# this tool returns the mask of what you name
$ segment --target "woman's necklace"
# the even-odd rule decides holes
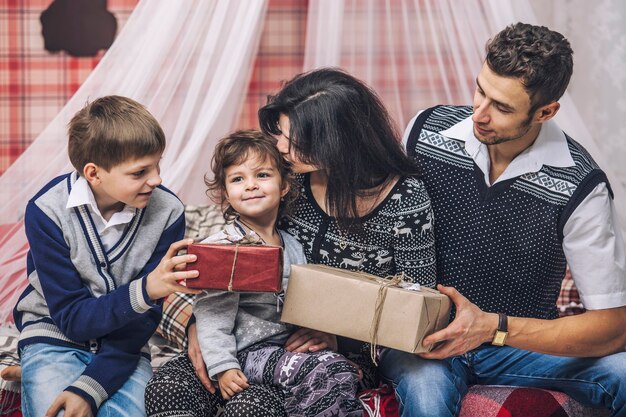
[[[345,250],[347,247],[347,236],[349,231],[349,227],[347,230],[342,229],[342,227],[340,226],[338,221],[336,221],[337,231],[338,229],[339,241],[339,246],[341,250]]]
[[[377,188],[377,192],[372,192],[371,196],[362,197],[358,207],[359,211],[358,215],[364,216],[369,214],[373,211],[389,192],[391,186],[395,185],[397,180],[392,181],[386,185],[387,179],[386,177],[382,182],[375,186]],[[348,243],[348,235],[355,221],[353,218],[352,223],[345,228],[341,227],[338,220],[336,220],[336,226],[338,231],[339,241],[339,248],[342,250],[346,250]],[[363,209],[364,205],[367,209]],[[382,186],[382,192],[380,189]]]

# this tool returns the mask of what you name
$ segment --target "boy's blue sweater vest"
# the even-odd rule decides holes
[[[172,242],[181,239],[184,233],[184,208],[179,199],[163,186],[156,188],[146,208],[138,210],[118,242],[108,250],[103,247],[94,222],[86,206],[66,208],[71,189],[77,178],[76,172],[58,177],[47,184],[26,206],[25,227],[30,247],[27,259],[27,271],[29,284],[21,296],[14,311],[15,322],[21,333],[18,346],[20,350],[33,343],[44,343],[95,352],[94,356],[80,377],[65,389],[79,395],[89,402],[94,416],[99,406],[122,386],[134,371],[142,355],[149,357],[147,343],[161,319],[161,305],[150,300],[145,287],[147,274],[156,268]]]
[[[440,106],[423,111],[415,121],[407,142],[407,153],[418,160],[424,170],[423,178],[434,208],[438,282],[454,287],[484,311],[505,313],[514,316],[550,319],[557,318],[556,302],[566,267],[566,259],[562,248],[563,228],[572,212],[599,183],[609,181],[583,147],[567,136],[568,146],[575,165],[566,168],[545,166],[538,171],[500,182],[490,187],[485,184],[484,175],[465,150],[464,142],[442,136],[440,132],[471,116],[472,107]]]

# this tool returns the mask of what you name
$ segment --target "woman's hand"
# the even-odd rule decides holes
[[[285,344],[285,349],[290,352],[304,353],[305,352],[315,352],[325,349],[329,349],[336,352],[338,347],[336,336],[328,333],[306,328],[300,328],[289,337]]]
[[[204,387],[213,395],[217,391],[212,381],[210,380],[201,352],[197,335],[197,329],[195,321],[194,323],[190,324],[188,328],[188,356],[194,368],[196,375]]]

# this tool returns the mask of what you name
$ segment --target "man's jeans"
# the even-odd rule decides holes
[[[22,379],[22,410],[25,417],[43,417],[56,398],[81,375],[95,355],[78,349],[41,343],[25,346],[21,353]],[[141,358],[136,370],[121,388],[99,407],[97,417],[121,417],[125,416],[138,417],[146,416],[144,401],[145,386],[152,375],[152,369],[149,361],[145,358]],[[63,416],[62,410],[57,416]],[[109,372],[116,372],[112,368]]]
[[[471,384],[517,386],[550,389],[564,392],[583,404],[613,409],[612,416],[626,417],[626,351],[601,358],[574,358],[546,355],[513,348],[484,345],[465,354],[443,360],[425,360],[413,354],[386,349],[381,360],[380,372],[383,378],[394,385],[403,417],[426,416],[442,417],[459,415],[462,399]]]

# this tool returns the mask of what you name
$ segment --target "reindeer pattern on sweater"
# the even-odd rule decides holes
[[[435,221],[428,194],[421,180],[414,177],[401,177],[384,200],[367,215],[361,218],[362,223],[361,227],[351,227],[346,230],[338,226],[336,219],[326,214],[318,205],[311,192],[309,174],[297,175],[300,186],[300,195],[293,212],[280,221],[280,227],[296,238],[303,246],[308,263],[323,264],[344,269],[357,270],[384,277],[404,272],[406,280],[433,288],[436,280],[436,266],[434,236]]]

